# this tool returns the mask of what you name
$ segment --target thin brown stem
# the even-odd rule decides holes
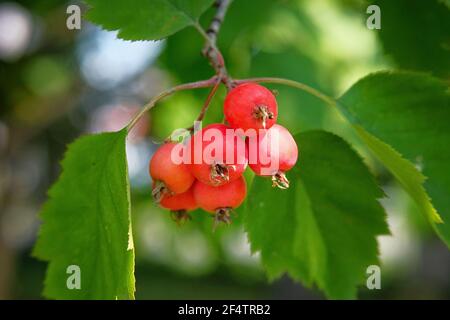
[[[321,100],[327,104],[331,106],[336,106],[336,100],[333,98],[303,83],[292,80],[281,78],[263,77],[255,78],[235,80],[234,81],[235,84],[239,84],[247,82],[268,83],[272,83],[285,85],[299,89],[313,95]]]
[[[152,108],[154,107],[157,102],[178,91],[200,88],[213,87],[199,115],[200,121],[202,120],[207,110],[211,100],[215,93],[220,82],[224,83],[229,91],[232,87],[233,83],[227,72],[222,54],[216,45],[217,37],[219,31],[229,6],[233,0],[217,0],[216,6],[217,10],[207,31],[202,28],[198,22],[194,26],[205,39],[206,43],[204,48],[203,53],[208,59],[216,72],[216,76],[212,77],[211,79],[184,84],[173,87],[162,92],[149,101],[129,123],[126,127],[127,131],[130,131],[143,115]]]
[[[129,132],[144,114],[155,106],[157,102],[158,102],[166,97],[171,95],[176,92],[186,90],[210,87],[216,85],[220,78],[217,75],[207,80],[198,81],[179,85],[166,90],[162,92],[150,100],[133,118],[126,127],[127,131]]]
[[[216,83],[212,88],[206,99],[199,115],[196,120],[197,121],[202,121],[207,111],[212,99],[217,91],[218,88],[220,83],[220,79],[219,78],[216,82]]]
[[[205,116],[211,101],[217,91],[218,88],[221,82],[220,76],[219,78],[218,76],[216,82],[210,91],[196,120],[193,125],[185,129],[193,133],[195,129],[195,123],[200,122],[204,119],[204,115]]]

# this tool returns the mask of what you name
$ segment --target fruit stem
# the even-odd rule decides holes
[[[205,115],[207,111],[211,101],[215,94],[216,93],[221,81],[219,77],[217,77],[216,82],[210,91],[204,103],[199,115],[198,116],[196,120],[196,122],[201,122],[204,118]],[[194,130],[194,125],[186,129],[188,130],[192,133]]]
[[[144,114],[155,106],[157,102],[158,102],[166,97],[171,95],[176,92],[184,90],[196,89],[201,88],[205,88],[213,86],[219,81],[220,77],[214,75],[212,78],[205,80],[182,84],[168,89],[160,93],[149,101],[131,120],[126,127],[127,132],[129,132]]]
[[[308,93],[318,98],[327,104],[334,107],[337,105],[336,100],[331,97],[303,83],[292,80],[282,78],[265,77],[261,77],[257,78],[243,79],[233,81],[238,84],[249,82],[264,83],[272,83],[285,85],[299,89]]]

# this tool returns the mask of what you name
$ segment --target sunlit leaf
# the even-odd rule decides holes
[[[107,30],[118,30],[120,38],[127,40],[159,40],[169,36],[186,27],[195,24],[199,17],[215,0],[131,0],[127,1],[117,0],[85,0],[87,4],[91,7],[87,14],[87,18],[91,21]]]
[[[85,136],[70,145],[62,163],[62,173],[59,179],[49,191],[49,199],[42,209],[41,216],[43,222],[34,251],[35,256],[49,262],[45,283],[44,295],[50,298],[61,299],[134,299],[134,251],[131,231],[129,189],[125,148],[126,130],[118,132]],[[80,267],[80,289],[70,289],[66,282],[71,274],[67,268],[73,265]]]
[[[261,251],[262,262],[271,278],[276,278],[286,272],[294,278],[309,286],[315,284],[330,298],[354,298],[359,284],[363,283],[367,266],[378,263],[377,235],[388,233],[384,211],[377,199],[383,196],[366,166],[356,152],[338,136],[322,131],[312,131],[300,134],[295,137],[300,149],[300,158],[295,168],[287,173],[292,185],[288,190],[272,189],[270,180],[256,177],[248,198],[245,217],[245,225],[253,251]]]
[[[450,246],[450,150],[449,146],[450,136],[450,127],[448,123],[450,116],[450,98],[448,85],[441,81],[428,75],[406,72],[380,72],[365,77],[352,86],[339,100],[338,106],[346,117],[354,124],[359,134],[378,158],[398,179],[432,223],[439,223],[435,226],[444,241]]]
[[[416,70],[431,71],[436,75],[446,77],[450,76],[450,39],[449,35],[450,25],[450,7],[443,0],[377,0],[368,2],[378,5],[381,10],[381,29],[376,31],[378,34],[385,51],[389,57],[393,58],[397,65],[402,68]]]

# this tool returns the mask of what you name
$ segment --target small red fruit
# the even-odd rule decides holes
[[[241,205],[246,196],[246,184],[245,180],[242,176],[235,180],[227,184],[217,187],[210,186],[199,181],[194,182],[193,192],[196,203],[204,210],[211,213],[215,213],[215,219],[216,223],[221,221],[227,223],[227,224],[231,222],[230,217],[230,212]]]
[[[175,147],[180,145],[174,142],[170,142],[164,144],[156,151],[151,160],[149,166],[149,171],[154,183],[152,193],[155,201],[159,202],[164,194],[178,194],[186,192],[192,185],[195,179],[190,172],[188,167],[183,163],[178,164],[173,161],[172,154]],[[184,148],[179,149],[183,152]]]
[[[214,186],[220,186],[236,179],[240,177],[245,170],[247,165],[247,149],[245,145],[245,141],[240,137],[234,134],[234,130],[223,124],[211,124],[194,134],[189,141],[186,148],[190,153],[189,158],[190,161],[189,168],[194,177],[206,184]]]
[[[284,173],[292,168],[296,164],[298,156],[298,147],[293,137],[287,129],[280,125],[276,124],[262,134],[258,135],[257,139],[248,138],[247,143],[249,150],[249,165],[256,175],[265,176],[272,176],[273,185],[283,189],[289,188],[289,182]]]
[[[170,195],[168,194],[163,196],[159,203],[162,208],[168,209],[172,211],[180,211],[182,210],[188,212],[197,209],[198,207],[193,194],[192,188],[187,191],[183,193],[179,194]]]
[[[185,220],[189,220],[191,218],[187,212],[192,211],[198,208],[197,204],[194,197],[192,187],[189,190],[183,193],[179,194],[175,194],[173,195],[167,194],[163,196],[159,203],[161,207],[171,210],[172,216],[173,219],[178,222],[181,222]]]
[[[229,92],[225,99],[224,106],[224,110],[225,118],[230,125],[232,127],[236,129],[240,128],[244,130],[252,129],[256,130],[263,129],[268,129],[276,123],[278,111],[276,99],[272,92],[268,89],[258,84],[249,82],[238,85]],[[250,136],[254,134],[246,134]]]

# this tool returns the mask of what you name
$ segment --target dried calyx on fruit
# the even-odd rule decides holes
[[[298,156],[298,150],[297,145],[293,137],[287,129],[280,125],[276,124],[269,129],[259,133],[257,137],[253,137],[247,138],[247,146],[249,149],[249,167],[254,171],[256,175],[263,176],[272,176],[273,186],[283,189],[289,188],[289,180],[285,177],[285,172],[291,169],[296,164]]]
[[[201,181],[197,181],[194,183],[193,190],[194,199],[200,208],[210,213],[214,213],[215,227],[218,223],[223,222],[228,224],[232,221],[230,215],[234,209],[240,206],[244,200],[247,192],[245,179],[241,175],[239,178],[229,183],[216,187],[202,183]]]
[[[234,130],[223,124],[211,124],[194,134],[188,142],[186,147],[189,157],[190,164],[188,166],[193,176],[200,181],[211,186],[220,186],[233,181],[240,177],[245,170],[247,165],[247,153],[244,140],[235,134]]]
[[[182,163],[178,164],[171,158],[177,147],[182,152],[184,151],[184,147],[180,144],[172,142],[164,143],[160,148],[157,149],[150,162],[149,169],[150,175],[153,181],[152,195],[156,202],[160,202],[164,195],[172,195],[186,192],[191,186],[195,179],[186,164]]]

